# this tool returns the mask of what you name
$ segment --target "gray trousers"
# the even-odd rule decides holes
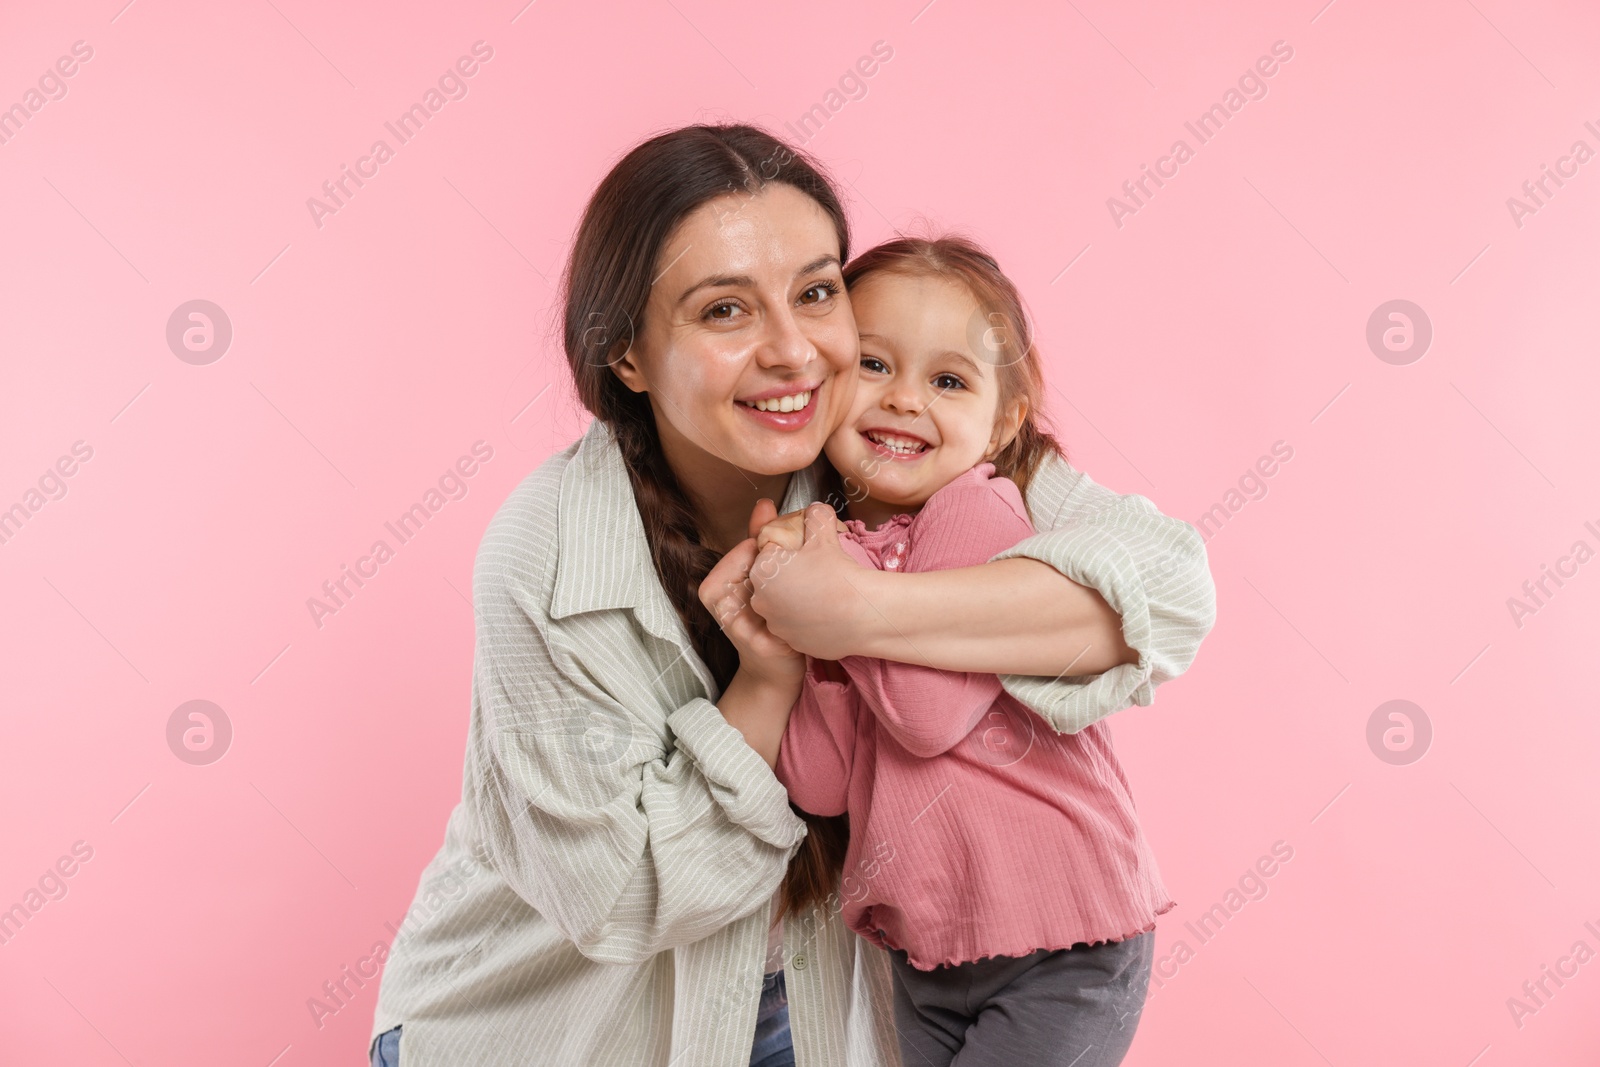
[[[922,971],[911,966],[904,951],[891,949],[895,1013],[904,1067],[1113,1067],[1121,1063],[1131,1043],[1145,1000],[1153,957],[1154,931],[1149,931],[1121,941],[1039,951],[1023,957],[995,957]]]

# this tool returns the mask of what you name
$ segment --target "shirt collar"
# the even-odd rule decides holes
[[[607,424],[595,418],[583,435],[562,476],[558,512],[558,547],[557,568],[549,615],[552,620],[593,610],[629,608],[647,631],[686,648],[691,644],[676,611],[658,579],[621,450]],[[797,510],[818,499],[823,456],[791,477],[779,514]]]

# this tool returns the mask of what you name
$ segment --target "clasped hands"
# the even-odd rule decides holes
[[[815,502],[804,510],[778,517],[773,501],[762,497],[751,513],[749,537],[730,550],[713,568],[699,587],[699,597],[741,654],[741,668],[775,680],[799,679],[806,655],[832,661],[852,652],[855,637],[867,611],[864,582],[873,573],[852,560],[839,544],[837,533],[845,528],[828,505]]]

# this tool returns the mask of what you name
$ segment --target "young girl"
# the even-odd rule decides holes
[[[785,730],[775,771],[796,806],[815,815],[849,815],[850,837],[841,886],[844,920],[860,936],[889,950],[893,964],[896,1018],[906,1067],[932,1064],[1099,1067],[1120,1063],[1131,1041],[1147,988],[1156,917],[1172,907],[1136,817],[1133,800],[1104,721],[1061,735],[1003,690],[999,678],[851,656],[835,663],[807,658],[803,687]],[[840,543],[861,565],[904,572],[978,565],[1034,533],[1021,491],[1043,458],[1060,447],[1037,422],[1043,375],[1020,297],[993,259],[964,239],[896,239],[864,254],[844,272],[861,337],[860,377],[853,409],[825,447],[848,501]],[[757,545],[799,548],[798,515],[764,528]]]

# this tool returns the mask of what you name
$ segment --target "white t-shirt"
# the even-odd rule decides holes
[[[783,923],[776,918],[781,904],[781,888],[774,893],[770,914],[773,918],[769,929],[768,948],[764,972],[769,975],[781,969],[783,964]]]

